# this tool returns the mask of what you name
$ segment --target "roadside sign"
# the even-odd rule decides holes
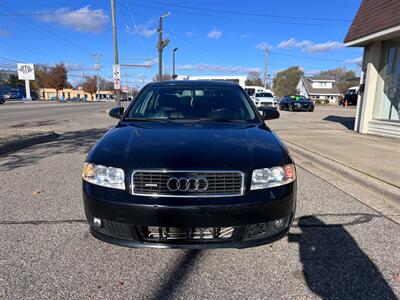
[[[114,80],[118,79],[119,81],[120,77],[120,65],[118,64],[114,64],[113,67],[113,76]]]
[[[129,90],[128,86],[122,86],[121,89],[122,92],[128,92]]]
[[[34,64],[28,64],[18,63],[17,66],[18,75],[18,79],[23,80],[35,80],[34,68]]]
[[[120,83],[120,79],[114,79],[114,88],[115,90],[119,90],[121,88]]]

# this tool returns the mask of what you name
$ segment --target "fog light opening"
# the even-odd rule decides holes
[[[275,228],[280,229],[284,227],[285,223],[284,219],[278,219],[274,221],[274,224]]]
[[[94,219],[93,217],[93,226],[97,228],[98,228],[102,227],[102,223],[101,219],[95,217]]]

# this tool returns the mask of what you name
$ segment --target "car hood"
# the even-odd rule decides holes
[[[94,163],[122,168],[126,170],[143,169],[197,170],[235,170],[244,171],[258,168],[282,165],[287,160],[287,155],[280,142],[266,127],[243,124],[207,124],[147,123],[143,125],[120,125],[112,129],[102,137],[90,153],[87,160]]]

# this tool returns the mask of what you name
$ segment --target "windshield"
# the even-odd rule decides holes
[[[149,119],[166,120],[192,119],[199,120],[217,120],[248,121],[257,120],[256,115],[240,87],[205,87],[169,86],[148,86],[138,97],[134,104],[127,114],[125,120]]]
[[[291,96],[292,100],[299,101],[308,101],[308,99],[303,96],[295,95],[297,96]]]
[[[268,97],[273,98],[273,95],[270,93],[258,93],[257,92],[256,97]]]

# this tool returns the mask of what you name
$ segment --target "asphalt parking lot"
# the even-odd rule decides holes
[[[202,298],[337,299],[397,299],[400,295],[400,225],[389,216],[375,210],[328,181],[317,176],[298,166],[298,210],[295,223],[288,236],[270,245],[247,249],[191,250],[130,249],[100,242],[90,235],[84,216],[81,195],[81,169],[87,153],[95,141],[115,122],[105,114],[110,104],[100,103],[84,109],[78,104],[70,107],[82,112],[71,117],[65,110],[54,118],[45,113],[34,121],[55,120],[52,129],[63,130],[60,138],[0,157],[0,226],[1,230],[0,257],[0,299],[58,299],[115,298],[134,299]],[[333,113],[350,123],[353,109],[317,108],[316,113],[304,113],[294,119],[289,112],[282,113],[282,118],[271,125],[277,132],[307,126],[312,127],[315,121],[328,126],[332,121],[323,119]],[[2,129],[11,130],[11,126],[30,121],[26,112],[18,121],[3,115]],[[334,126],[347,126],[336,121]]]

